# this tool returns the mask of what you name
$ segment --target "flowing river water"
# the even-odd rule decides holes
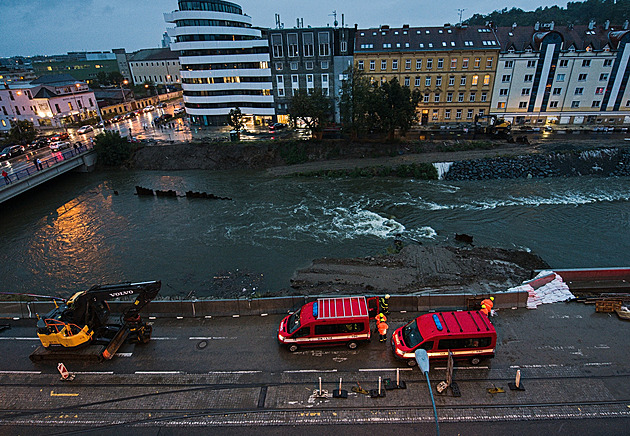
[[[589,177],[461,182],[423,181],[389,178],[362,179],[274,178],[263,172],[153,171],[118,171],[65,175],[0,207],[0,291],[64,295],[96,284],[162,279],[162,296],[221,296],[219,282],[226,277],[236,277],[243,296],[276,292],[291,285],[289,280],[295,269],[307,266],[313,259],[323,257],[360,257],[386,253],[396,233],[424,244],[452,243],[455,233],[473,234],[476,245],[529,249],[556,268],[630,266],[630,178],[595,178]],[[143,197],[135,195],[135,185],[155,189],[208,192],[231,200]]]

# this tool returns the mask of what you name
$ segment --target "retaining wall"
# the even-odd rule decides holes
[[[286,297],[262,298],[258,299],[177,301],[152,301],[143,311],[144,316],[153,316],[162,318],[185,317],[185,318],[231,316],[247,316],[267,314],[285,314],[298,309],[307,302],[315,300],[319,296],[291,296]],[[480,301],[488,296],[483,294],[443,294],[434,293],[418,296],[390,296],[390,312],[420,312],[446,310],[471,309],[477,308]],[[37,314],[44,315],[55,307],[53,302],[0,302],[0,318],[18,318],[35,319]],[[493,306],[497,309],[517,307],[526,307],[527,299],[527,292],[505,292],[492,294],[495,298]],[[121,313],[129,306],[129,302],[121,301],[108,302],[113,313]]]

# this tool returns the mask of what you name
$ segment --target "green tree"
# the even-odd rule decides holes
[[[354,138],[364,135],[374,123],[374,112],[371,107],[370,98],[375,87],[370,82],[367,76],[357,68],[350,67],[343,73],[347,79],[342,82],[342,92],[339,101],[341,120],[345,131],[350,132],[351,136]]]
[[[235,107],[234,109],[231,109],[228,118],[228,123],[236,132],[240,132],[244,126],[243,115],[239,107]]]
[[[380,95],[377,101],[378,106],[376,110],[379,116],[382,130],[387,133],[389,138],[393,139],[396,129],[398,129],[403,137],[417,118],[416,113],[416,109],[421,98],[420,91],[416,89],[412,92],[408,86],[401,86],[397,78],[393,78],[388,82],[384,82],[377,91]]]
[[[33,123],[27,120],[18,120],[11,123],[12,125],[7,138],[10,143],[14,143],[25,144],[32,142],[36,138],[37,134],[35,127]]]
[[[95,137],[94,148],[97,153],[98,160],[98,164],[107,167],[116,167],[121,165],[130,159],[135,149],[134,144],[130,143],[127,139],[120,136],[119,132],[115,131],[105,131]]]
[[[329,97],[325,95],[321,89],[316,88],[309,92],[305,90],[298,90],[291,100],[289,106],[289,113],[293,124],[298,120],[302,121],[311,131],[313,136],[317,136],[330,121],[332,118],[332,105]]]

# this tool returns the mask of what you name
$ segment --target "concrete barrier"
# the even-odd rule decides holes
[[[143,311],[143,315],[169,318],[182,317],[187,318],[215,316],[259,316],[263,314],[285,314],[296,310],[308,302],[319,298],[319,296],[288,296],[255,299],[215,300],[163,300],[150,302]],[[398,296],[392,295],[390,299],[390,312],[421,312],[447,310],[462,310],[467,309],[471,299],[477,300],[487,295],[463,294],[444,294],[432,293],[416,296],[402,295]],[[0,302],[0,318],[36,318],[37,314],[43,316],[55,307],[53,302]],[[527,292],[505,292],[492,294],[495,298],[494,309],[502,309],[516,307],[526,307],[527,299]],[[113,301],[109,303],[112,313],[122,313],[129,305],[130,301]]]

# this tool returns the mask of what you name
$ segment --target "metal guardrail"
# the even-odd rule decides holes
[[[40,160],[41,164],[41,168],[38,168],[36,161],[17,171],[11,172],[7,177],[8,181],[4,178],[0,178],[0,189],[12,183],[17,183],[43,171],[46,171],[59,163],[80,155],[94,148],[92,145],[83,144],[77,147],[72,147],[63,151],[53,152],[50,157]]]

